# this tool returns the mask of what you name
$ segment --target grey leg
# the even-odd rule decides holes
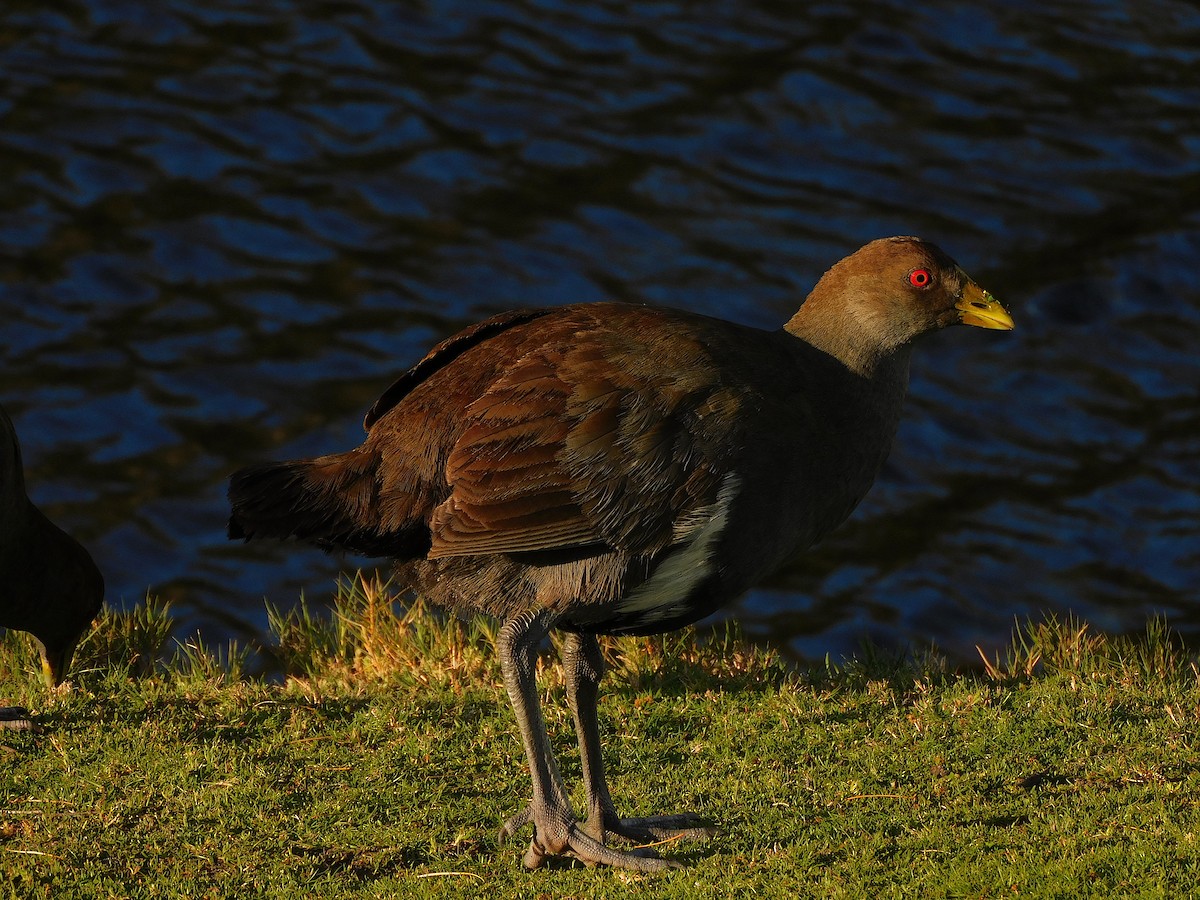
[[[567,699],[573,714],[579,745],[588,803],[586,832],[602,844],[609,833],[637,843],[676,838],[694,840],[707,838],[716,834],[716,829],[702,826],[699,818],[691,814],[664,815],[623,820],[617,813],[608,789],[601,749],[597,712],[598,686],[604,671],[603,656],[595,636],[571,633],[565,641],[562,660],[565,672]]]
[[[525,824],[534,824],[534,835],[523,862],[530,869],[542,865],[549,855],[569,855],[589,865],[603,864],[645,871],[659,871],[680,865],[671,861],[610,849],[579,828],[570,806],[560,773],[549,743],[537,691],[535,666],[538,645],[550,629],[555,617],[547,611],[521,615],[504,624],[497,640],[497,649],[505,686],[514,709],[532,779],[532,801],[528,808],[505,823],[500,836],[509,836]]]

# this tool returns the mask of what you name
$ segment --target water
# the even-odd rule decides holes
[[[0,11],[0,394],[22,434],[34,498],[89,546],[107,576],[110,603],[127,607],[151,592],[173,600],[184,630],[247,635],[264,626],[263,603],[327,598],[343,561],[300,548],[225,542],[225,478],[247,461],[333,451],[359,442],[361,416],[388,382],[438,338],[496,310],[610,298],[684,307],[769,328],[783,322],[827,265],[878,235],[917,233],[943,245],[1015,314],[1012,336],[957,328],[926,341],[916,355],[910,402],[894,453],[872,494],[842,531],[734,608],[752,632],[805,657],[852,652],[864,635],[894,646],[933,641],[961,660],[1006,643],[1014,619],[1072,610],[1104,630],[1139,630],[1154,611],[1191,638],[1200,637],[1196,590],[1200,574],[1200,299],[1195,272],[1200,250],[1200,17],[1190,3],[1012,3],[974,10],[949,1],[731,4],[522,2],[460,3],[68,0],[54,4],[8,0]]]

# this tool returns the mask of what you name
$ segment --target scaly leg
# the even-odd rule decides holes
[[[548,632],[554,620],[553,613],[543,611],[526,613],[507,622],[498,634],[497,649],[505,686],[514,709],[532,779],[532,801],[528,808],[505,823],[500,836],[510,835],[523,825],[533,822],[534,836],[524,858],[526,867],[537,868],[551,855],[569,855],[589,865],[602,864],[644,871],[659,871],[680,865],[670,861],[609,848],[580,829],[569,803],[560,772],[552,752],[541,711],[536,682],[536,658],[538,645]]]
[[[717,829],[703,826],[699,817],[689,813],[625,819],[618,815],[608,790],[601,750],[597,710],[598,686],[604,671],[603,657],[595,635],[568,634],[563,648],[562,659],[565,673],[567,698],[574,717],[587,795],[588,810],[585,831],[602,844],[609,833],[637,843],[674,838],[697,840],[712,837]]]

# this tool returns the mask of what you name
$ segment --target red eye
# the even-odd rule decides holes
[[[908,278],[911,285],[918,288],[924,288],[930,285],[932,281],[932,277],[929,271],[924,268],[917,268],[909,273]]]

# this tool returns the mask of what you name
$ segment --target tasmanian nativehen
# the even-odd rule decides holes
[[[637,842],[678,834],[699,838],[708,832],[688,814],[623,820],[610,798],[601,757],[596,698],[603,665],[596,635],[645,635],[679,628],[712,613],[840,524],[868,491],[892,443],[908,378],[911,341],[952,323],[1007,330],[1014,326],[1009,314],[938,247],[911,236],[874,241],[832,267],[782,330],[768,332],[678,310],[610,303],[523,310],[498,315],[446,339],[389,387],[365,416],[366,442],[344,453],[246,468],[232,476],[230,538],[295,538],[324,548],[394,558],[400,582],[431,601],[457,611],[481,611],[504,620],[496,647],[532,775],[532,802],[503,825],[504,837],[531,823],[535,832],[524,863],[533,868],[552,855],[648,871],[677,865],[646,850],[621,850],[605,845],[610,836]],[[535,682],[536,648],[552,628],[565,632],[563,662],[586,781],[587,818],[577,820],[548,741]]]
[[[31,632],[40,644],[44,676],[51,686],[59,683],[66,677],[77,642],[103,605],[104,580],[89,554],[77,541],[53,524],[29,499],[26,493],[20,447],[15,430],[5,410],[0,406],[0,627]]]

